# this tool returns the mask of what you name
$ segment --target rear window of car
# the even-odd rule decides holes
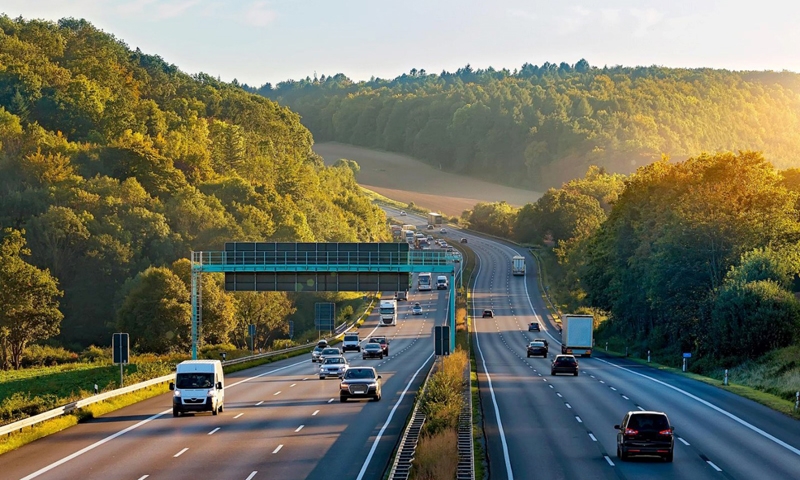
[[[373,343],[377,343],[382,344],[386,342],[386,339],[384,338],[374,338],[370,340]]]
[[[669,428],[669,423],[666,417],[667,416],[655,414],[637,414],[631,416],[627,427],[638,430],[654,430],[661,431]]]
[[[365,349],[370,350],[374,350],[381,349],[381,345],[377,343],[370,343],[365,346]]]
[[[326,355],[332,354],[336,354],[338,355],[340,353],[338,349],[334,348],[329,348],[331,349],[324,349],[322,353]]]
[[[532,341],[530,345],[533,347],[542,347],[545,345],[541,342],[535,341],[533,343]]]
[[[560,357],[556,359],[557,364],[558,363],[566,363],[571,364],[576,362],[576,360],[572,357]]]

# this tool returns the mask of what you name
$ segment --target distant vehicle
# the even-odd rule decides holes
[[[402,291],[397,291],[395,294],[395,299],[398,301],[407,301],[408,299],[408,293],[407,289]]]
[[[175,382],[170,382],[169,387],[173,392],[173,403],[172,412],[174,417],[178,417],[183,413],[189,411],[193,412],[210,411],[213,416],[224,410],[224,375],[221,362],[217,360],[188,360],[177,364]]]
[[[423,273],[418,273],[418,291],[430,291],[432,288],[432,274],[428,272]]]
[[[430,212],[428,215],[428,224],[434,227],[441,226],[443,222],[443,218],[441,214]]]
[[[555,375],[559,373],[571,373],[575,376],[577,376],[579,371],[579,364],[573,355],[557,355],[551,364],[551,375]]]
[[[454,253],[453,260],[454,263],[458,263],[461,262],[461,255],[458,253]]]
[[[371,398],[375,401],[380,401],[381,397],[381,377],[373,367],[357,367],[347,369],[340,383],[340,402],[345,402],[351,398]]]
[[[339,348],[335,347],[330,347],[323,349],[319,356],[319,361],[323,363],[326,358],[335,357],[342,356],[342,353]]]
[[[422,308],[420,304],[419,303],[415,303],[412,307],[412,315],[422,315]]]
[[[376,336],[370,338],[369,343],[376,343],[380,345],[382,349],[383,355],[388,356],[389,354],[389,342],[385,336]]]
[[[320,366],[319,377],[322,380],[330,376],[342,377],[349,365],[348,361],[342,356],[338,357],[330,357],[325,359]]]
[[[512,258],[512,275],[519,276],[524,276],[526,271],[525,260],[526,259],[522,256],[517,255]]]
[[[328,345],[328,341],[324,339],[322,339],[318,341],[317,346],[322,348],[326,348]]]
[[[437,276],[437,290],[444,289],[446,289],[445,290],[449,288],[449,284],[446,276],[439,275],[441,276]]]
[[[427,238],[428,243],[433,243],[434,240],[432,236],[430,235],[428,235]]]
[[[562,354],[569,354],[585,356],[591,356],[593,344],[593,330],[594,324],[592,315],[587,315],[565,314],[562,319],[562,346],[561,348]]]
[[[365,345],[362,350],[362,359],[367,360],[365,359],[372,358],[377,358],[382,359],[384,355],[380,344],[371,342]]]
[[[400,211],[400,216],[405,216],[408,214],[404,211]]]
[[[613,426],[617,431],[617,457],[624,461],[634,455],[656,455],[661,457],[667,462],[672,462],[674,453],[674,428],[664,412],[650,411],[629,411],[624,417],[621,424]]]
[[[528,331],[540,331],[540,327],[538,322],[531,322],[528,326]]]
[[[535,356],[539,356],[546,357],[548,353],[548,349],[543,342],[537,341],[533,341],[528,344],[527,349],[527,357]]]
[[[380,314],[380,326],[393,326],[397,324],[397,300],[391,299],[393,300],[381,300],[379,308]]]
[[[494,313],[492,309],[484,309],[482,316],[484,318],[492,318],[494,317]]]
[[[441,228],[440,231],[441,234],[446,234],[447,232],[448,231],[444,228]]]
[[[318,362],[321,354],[324,349],[324,347],[317,346],[312,350],[311,354],[312,358],[312,363],[317,362]]]
[[[354,350],[358,352],[361,350],[360,341],[358,334],[345,334],[342,345],[342,352],[346,352],[349,350]]]
[[[536,342],[542,342],[549,351],[549,345],[547,340],[543,338],[534,338],[533,341]]]
[[[433,230],[436,228],[432,225],[427,225],[427,230]]]
[[[409,230],[413,232],[416,232],[417,229],[415,225],[411,224],[405,224],[401,227],[405,230]]]
[[[460,243],[464,243],[464,244],[468,243],[467,238],[462,237],[460,240]]]

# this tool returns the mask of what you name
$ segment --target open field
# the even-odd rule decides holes
[[[465,210],[472,209],[477,202],[494,202],[504,200],[515,207],[536,201],[542,193],[499,185],[470,177],[444,172],[434,168],[427,164],[408,156],[343,144],[328,142],[315,145],[313,150],[323,157],[326,165],[330,165],[343,158],[356,161],[361,168],[357,178],[359,184],[384,196],[406,203],[413,201],[417,206],[421,206],[453,216],[459,216]]]

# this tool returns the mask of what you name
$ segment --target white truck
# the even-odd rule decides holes
[[[590,357],[592,352],[593,344],[593,315],[565,314],[562,319],[562,344],[561,348],[562,354],[570,354]]]
[[[175,382],[170,382],[169,388],[173,391],[173,416],[177,417],[186,412],[210,411],[214,416],[224,410],[224,375],[222,365],[219,360],[186,360],[177,365]]]
[[[393,300],[381,300],[379,308],[380,314],[380,326],[393,326],[397,324],[397,300],[391,299]]]
[[[524,276],[526,271],[525,258],[519,255],[517,255],[512,258],[512,275],[518,276],[520,275]]]

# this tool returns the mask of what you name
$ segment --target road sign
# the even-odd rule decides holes
[[[250,324],[248,330],[249,335],[252,339],[253,338],[256,336],[256,325],[254,324]]]
[[[449,325],[445,325],[441,326],[434,326],[434,355],[449,355],[450,351],[450,329]]]
[[[114,364],[129,364],[129,333],[113,333],[112,338],[112,355]]]
[[[289,338],[292,339],[294,335],[294,322],[290,320],[291,321],[288,321],[289,330],[288,333]]]
[[[693,355],[689,352],[685,352],[684,354],[683,352],[683,358],[691,358],[692,356]]]
[[[315,326],[318,331],[333,331],[335,326],[335,304],[331,302],[317,302],[315,305]]]

